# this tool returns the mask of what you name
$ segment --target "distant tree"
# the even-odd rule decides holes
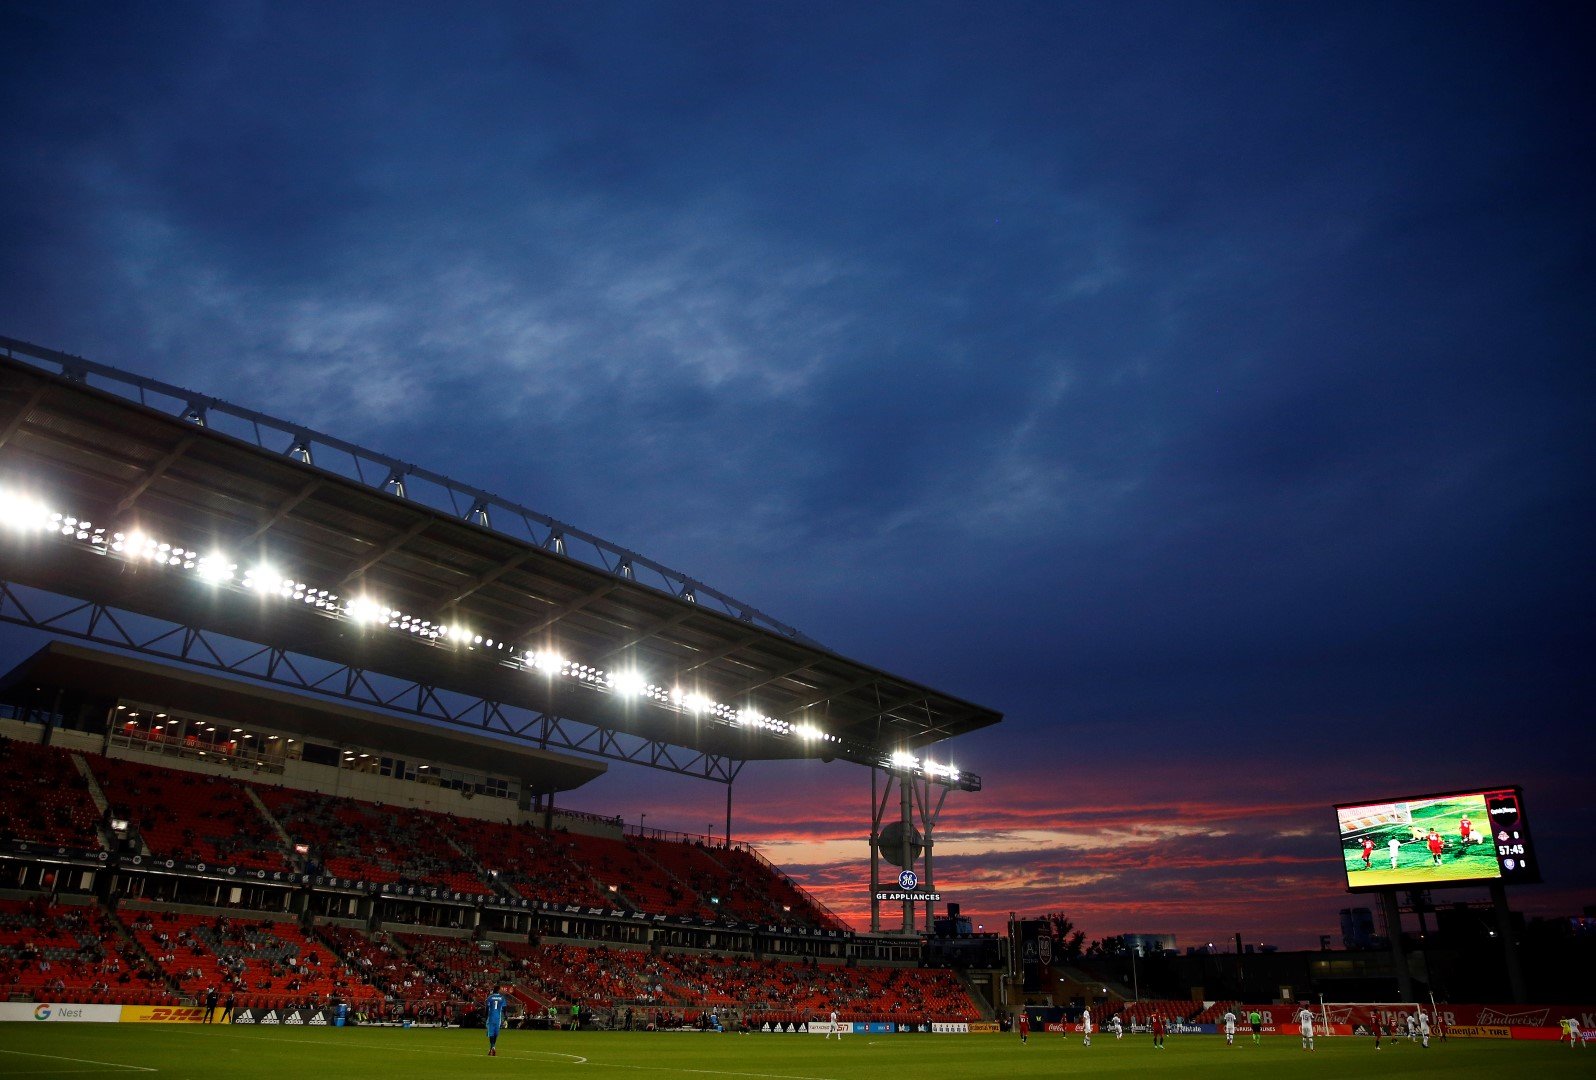
[[[1086,949],[1085,955],[1092,957],[1108,957],[1122,955],[1129,951],[1124,935],[1112,935],[1101,939],[1093,940]]]
[[[1063,962],[1072,963],[1081,959],[1085,948],[1085,933],[1075,928],[1075,924],[1062,912],[1052,912],[1041,917],[1048,924],[1055,942],[1054,949],[1055,958]]]

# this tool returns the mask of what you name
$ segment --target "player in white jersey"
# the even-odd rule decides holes
[[[1314,1051],[1314,1030],[1313,1013],[1305,1007],[1299,1010],[1298,1017],[1302,1041],[1302,1046],[1305,1051]]]
[[[1233,1045],[1236,1032],[1237,1017],[1233,1011],[1228,1011],[1222,1016],[1226,1045]]]
[[[1091,1035],[1093,1028],[1092,1018],[1089,1008],[1085,1008],[1082,1014],[1081,1028],[1083,1032],[1083,1041],[1084,1045],[1089,1047],[1091,1044]]]
[[[841,1033],[838,1022],[838,1012],[834,1008],[830,1013],[830,1027],[824,1038],[829,1040],[834,1033],[841,1042]]]
[[[1117,1040],[1123,1038],[1124,1032],[1122,1020],[1120,1015],[1117,1012],[1112,1018],[1109,1025],[1109,1029],[1113,1032]]]
[[[1429,1048],[1429,1043],[1431,1031],[1431,1023],[1428,1014],[1420,1011],[1418,1017],[1417,1025],[1423,1048]]]
[[[1580,1020],[1576,1017],[1571,1017],[1564,1022],[1569,1037],[1571,1048],[1583,1048]]]
[[[1399,839],[1393,836],[1388,842],[1388,847],[1391,869],[1397,869],[1401,843]]]
[[[1418,1034],[1417,1029],[1417,1022],[1413,1014],[1410,1013],[1406,1015],[1405,1024],[1410,1041],[1417,1041]]]

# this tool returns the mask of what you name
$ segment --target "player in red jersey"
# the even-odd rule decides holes
[[[1155,1014],[1151,1019],[1151,1031],[1155,1048],[1164,1048],[1165,1028],[1164,1020],[1161,1015]]]
[[[1435,865],[1441,865],[1444,844],[1438,832],[1433,829],[1429,832],[1426,843]]]
[[[1461,845],[1465,847],[1469,844],[1476,841],[1473,831],[1472,820],[1467,816],[1460,818],[1459,827],[1460,841]]]
[[[1030,1029],[1029,1014],[1022,1010],[1018,1017],[1018,1031],[1022,1044],[1027,1043]]]
[[[1375,845],[1371,837],[1366,836],[1363,840],[1362,845],[1362,859],[1365,869],[1371,868],[1371,860]]]

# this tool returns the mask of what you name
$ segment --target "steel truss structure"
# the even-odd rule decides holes
[[[88,641],[286,689],[374,707],[405,716],[510,738],[547,750],[570,751],[731,785],[746,762],[642,737],[382,673],[241,640],[193,626],[187,626],[0,580],[0,621],[64,637]]]
[[[540,512],[414,464],[353,444],[347,440],[213,397],[83,358],[0,335],[0,346],[7,356],[53,369],[70,380],[107,391],[199,426],[241,438],[264,450],[287,456],[365,485],[447,513],[516,540],[690,602],[714,608],[742,621],[807,645],[819,644],[794,628],[721,591],[637,553]],[[168,468],[185,446],[152,468],[141,486],[125,496],[128,506]]]
[[[471,486],[309,428],[77,357],[0,336],[0,478],[38,482],[71,514],[94,519],[104,536],[49,541],[0,536],[0,621],[497,737],[549,751],[569,751],[720,782],[729,788],[748,759],[835,758],[912,774],[919,768],[937,786],[980,790],[979,776],[933,770],[916,752],[1002,720],[999,713],[838,655],[748,605],[617,545]],[[304,579],[346,596],[337,614],[293,601],[272,607],[224,601],[227,589],[166,585],[161,564],[110,550],[111,529],[141,530],[173,541],[227,545],[237,556],[286,560]],[[566,689],[529,671],[533,648],[584,659]],[[350,604],[369,589],[417,622],[356,625]],[[612,693],[594,671],[625,672],[633,665],[651,674],[651,700]],[[476,627],[476,643],[437,640],[445,621]],[[763,726],[743,726],[738,710],[748,710]],[[691,700],[717,702],[714,716]]]

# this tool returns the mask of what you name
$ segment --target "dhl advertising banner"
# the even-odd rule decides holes
[[[182,1006],[120,1006],[120,1021],[124,1023],[201,1023],[205,1010],[200,1007]]]

